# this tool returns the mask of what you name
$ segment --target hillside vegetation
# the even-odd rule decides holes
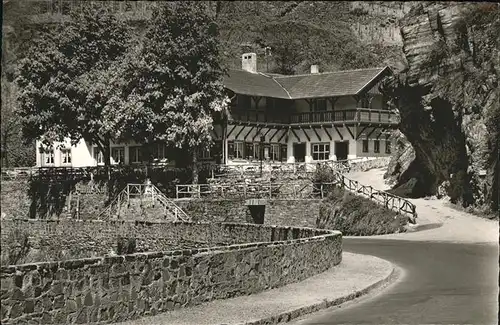
[[[385,6],[396,10],[381,13],[368,7],[364,9],[354,2],[328,1],[251,1],[249,2],[219,2],[216,11],[216,18],[221,30],[221,35],[229,67],[240,68],[240,54],[249,51],[256,52],[258,56],[258,70],[265,71],[275,72],[288,74],[307,73],[311,64],[319,64],[321,71],[331,71],[345,69],[352,69],[385,65],[390,65],[397,68],[402,66],[402,54],[400,44],[395,44],[376,35],[381,29],[372,28],[373,38],[380,41],[376,43],[363,42],[355,31],[357,26],[364,23],[364,26],[387,27],[391,25],[396,29],[397,14],[402,12],[401,4],[389,3]],[[271,56],[265,56],[265,47],[271,47]]]

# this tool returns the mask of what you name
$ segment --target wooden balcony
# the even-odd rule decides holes
[[[387,110],[376,110],[361,108],[356,109],[328,111],[322,112],[313,112],[295,113],[288,115],[277,116],[275,115],[268,115],[264,112],[251,112],[235,109],[231,110],[231,115],[234,122],[281,124],[285,125],[318,124],[342,124],[346,123],[351,124],[365,123],[397,125],[400,121],[398,115],[391,111]]]

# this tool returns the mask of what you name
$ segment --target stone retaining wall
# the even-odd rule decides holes
[[[249,208],[245,205],[246,199],[205,199],[203,200],[176,200],[176,204],[180,206],[190,217],[192,221],[215,222],[241,222],[254,223]],[[273,225],[303,227],[315,227],[319,213],[320,199],[295,200],[277,199],[265,199],[266,205],[264,217],[264,224],[269,225]]]
[[[242,224],[228,224],[218,225],[185,223],[182,227],[202,227],[227,230],[226,234],[251,237],[264,242],[162,252],[138,253],[124,256],[93,258],[56,262],[48,262],[1,267],[1,323],[7,325],[29,321],[35,323],[105,323],[121,321],[220,299],[249,294],[299,281],[324,271],[342,261],[342,236],[340,232],[323,230]]]
[[[136,252],[157,251],[165,251],[179,249],[186,249],[254,242],[263,242],[276,240],[272,232],[263,232],[258,228],[251,228],[233,225],[229,226],[210,220],[210,224],[177,222],[173,223],[134,221],[115,221],[73,220],[69,219],[55,220],[27,219],[23,220],[1,220],[2,231],[0,237],[2,255],[8,254],[11,235],[16,230],[21,230],[29,234],[29,246],[35,250],[42,249],[62,252],[58,254],[43,254],[44,261],[56,260],[56,257],[67,256],[74,258],[93,257],[109,255],[112,251],[117,252],[118,238],[135,239]],[[29,262],[36,262],[40,261],[41,256],[31,256]]]
[[[391,159],[391,157],[379,157],[375,158],[356,161],[350,164],[350,170],[351,172],[356,171],[365,171],[376,168],[383,168],[388,166]]]

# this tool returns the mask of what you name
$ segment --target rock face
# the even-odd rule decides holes
[[[500,123],[500,102],[498,78],[500,73],[499,50],[500,7],[496,4],[471,4],[432,2],[415,6],[400,22],[404,54],[408,63],[407,68],[384,84],[381,90],[392,98],[392,103],[398,107],[402,121],[399,129],[404,136],[386,176],[396,178],[396,187],[406,187],[410,196],[434,195],[444,190],[453,202],[460,202],[465,206],[476,206],[498,211],[498,186],[499,168],[498,147]]]

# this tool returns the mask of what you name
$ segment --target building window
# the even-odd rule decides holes
[[[269,97],[266,97],[266,110],[269,112],[273,110],[274,108],[274,99]]]
[[[369,150],[369,140],[367,139],[363,140],[362,141],[362,151],[363,153],[367,153]]]
[[[391,142],[390,140],[386,140],[386,144],[385,151],[386,154],[391,154]]]
[[[71,149],[61,149],[61,163],[63,164],[70,165],[71,163]]]
[[[151,148],[151,154],[154,161],[159,161],[166,160],[167,158],[167,145],[163,143],[155,143],[157,144],[153,144]]]
[[[98,147],[94,147],[93,152],[93,157],[97,164],[103,164],[104,162],[103,154],[99,149]]]
[[[269,160],[270,158],[270,145],[268,144],[263,144],[263,160]]]
[[[379,153],[380,151],[380,141],[378,140],[374,140],[374,151],[375,153]]]
[[[229,142],[228,145],[228,157],[231,159],[243,159],[244,157],[244,143],[242,142]]]
[[[285,144],[286,145],[281,145],[281,161],[285,161],[286,163],[287,159],[287,145]]]
[[[245,145],[245,153],[246,159],[250,160],[255,159],[254,152],[254,144],[249,142],[246,142]]]
[[[238,159],[243,159],[244,157],[244,143],[242,142],[235,142],[235,158]]]
[[[313,160],[328,160],[329,158],[330,150],[330,146],[329,144],[315,143],[317,144],[312,144],[312,154]]]
[[[114,163],[123,164],[125,159],[125,152],[124,147],[113,147],[111,150],[111,155],[114,162]]]
[[[199,154],[200,159],[205,160],[213,159],[212,158],[212,152],[211,148],[205,148],[200,151],[200,156]]]
[[[54,153],[53,149],[45,149],[42,153],[42,160],[44,165],[47,166],[54,165]]]
[[[229,159],[234,159],[234,142],[230,141],[228,141],[228,150],[227,155]]]
[[[261,154],[261,144],[259,143],[253,143],[253,147],[255,159],[256,159],[260,160]]]
[[[142,156],[142,147],[140,146],[131,146],[133,147],[129,147],[129,159],[130,163],[140,163],[143,161]]]
[[[278,144],[271,144],[270,149],[270,159],[273,161],[280,161],[280,145]]]

